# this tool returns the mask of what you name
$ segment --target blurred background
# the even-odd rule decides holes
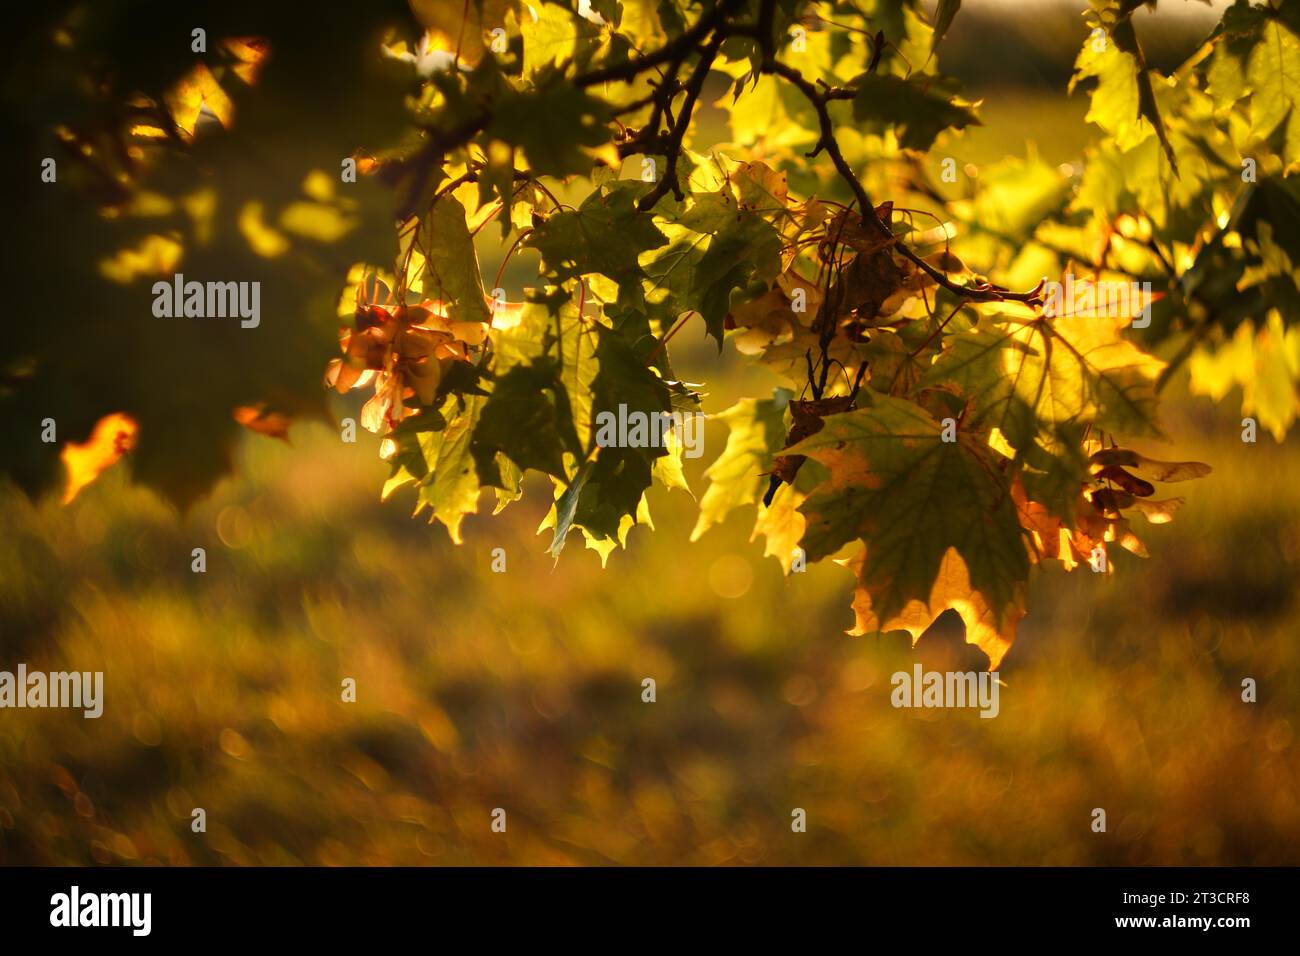
[[[849,638],[851,575],[831,563],[788,577],[748,539],[754,513],[744,509],[691,545],[696,506],[685,494],[651,491],[655,531],[637,527],[606,567],[575,538],[555,565],[536,531],[549,501],[542,484],[500,515],[467,518],[462,546],[410,514],[412,498],[377,499],[386,471],[373,435],[343,445],[332,427],[297,423],[288,444],[251,434],[239,445],[236,476],[184,514],[128,481],[130,461],[115,466],[68,507],[0,486],[0,668],[104,670],[106,707],[97,721],[60,709],[0,711],[0,863],[69,864],[1294,864],[1300,861],[1300,675],[1297,670],[1300,561],[1300,440],[1240,442],[1239,395],[1216,407],[1175,380],[1166,393],[1166,424],[1176,456],[1211,462],[1215,473],[1186,487],[1187,504],[1172,524],[1145,529],[1151,559],[1116,553],[1114,575],[1035,571],[1025,623],[1003,666],[999,718],[983,721],[974,710],[894,710],[889,675],[918,661],[928,669],[983,669],[984,661],[946,616],[911,650],[904,638]],[[985,125],[953,143],[962,161],[979,164],[1035,150],[1051,163],[1076,160],[1087,138],[1085,94],[1065,95],[1071,62],[1085,34],[1076,3],[965,3],[941,59],[984,104]],[[706,386],[713,411],[778,382],[685,333],[674,340],[677,373]],[[1216,15],[1203,4],[1165,1],[1155,19],[1139,18],[1154,66],[1169,66],[1192,51]],[[696,495],[726,436],[716,422],[687,474]],[[191,548],[207,548],[207,573],[190,573]],[[807,833],[791,833],[791,809],[807,810]],[[1258,682],[1258,703],[1241,702],[1244,677]],[[490,832],[495,807],[508,811],[507,833]],[[490,572],[493,548],[506,549],[506,573]],[[191,810],[206,810],[207,833],[191,832]],[[1090,830],[1095,807],[1107,810],[1107,833]],[[356,679],[357,702],[340,701],[343,679]],[[657,702],[641,702],[641,681],[657,681]],[[356,415],[358,402],[338,400],[336,416]],[[522,277],[535,262],[521,255],[511,266]]]

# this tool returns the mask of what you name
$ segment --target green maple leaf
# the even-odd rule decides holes
[[[476,513],[481,488],[475,463],[470,453],[470,441],[486,401],[484,396],[470,395],[462,399],[448,395],[439,408],[424,411],[403,421],[386,436],[397,445],[397,450],[389,459],[391,473],[380,496],[385,500],[400,488],[414,483],[417,493],[416,515],[429,508],[431,522],[437,520],[445,524],[454,543],[461,544],[460,528],[464,515]]]
[[[1216,109],[1228,109],[1249,94],[1246,72],[1251,52],[1259,41],[1261,27],[1266,11],[1240,1],[1227,9],[1214,42],[1214,52],[1205,70],[1208,83],[1207,92],[1214,98]]]
[[[1232,338],[1216,347],[1201,345],[1192,357],[1190,365],[1192,391],[1220,401],[1234,386],[1242,388],[1242,413],[1256,417],[1279,443],[1300,414],[1300,396],[1295,385],[1300,378],[1300,327],[1285,327],[1279,311],[1272,309],[1257,331],[1253,322],[1247,321],[1238,326]]]
[[[558,557],[570,529],[580,526],[592,541],[618,541],[627,518],[635,523],[643,495],[652,483],[655,461],[668,453],[662,445],[638,448],[598,447],[591,445],[587,457],[556,503],[556,521],[550,552]],[[595,358],[599,368],[591,384],[593,421],[598,421],[602,412],[612,415],[639,413],[649,418],[672,410],[669,388],[641,361],[628,343],[614,330],[598,326]],[[599,432],[593,432],[592,442]]]
[[[1300,39],[1280,23],[1272,21],[1264,25],[1262,37],[1251,53],[1247,75],[1253,91],[1250,108],[1254,133],[1265,139],[1285,122],[1281,151],[1285,164],[1300,160]]]
[[[639,262],[639,255],[667,244],[668,239],[654,224],[652,218],[636,209],[637,197],[649,188],[638,182],[621,181],[593,194],[576,210],[556,213],[533,231],[526,244],[539,250],[549,279],[558,283],[592,273],[599,273],[618,283],[621,303],[644,312],[645,304],[642,280],[647,277]]]
[[[968,105],[954,100],[950,92],[935,79],[930,78],[928,87],[919,79],[880,74],[865,74],[856,81],[857,92],[853,102],[854,119],[879,131],[892,128],[896,131],[901,147],[909,149],[928,150],[940,132],[949,128],[961,129],[971,125],[980,125],[978,118]]]
[[[425,296],[447,303],[449,317],[456,321],[488,322],[489,312],[485,300],[480,269],[474,244],[467,226],[464,207],[454,196],[444,195],[434,202],[420,223],[417,238],[417,247],[426,257],[422,280],[422,290]]]
[[[580,444],[584,448],[588,446],[592,414],[592,385],[599,367],[596,357],[596,343],[591,323],[582,317],[569,290],[562,288],[551,288],[531,295],[524,305],[519,323],[508,329],[494,329],[491,334],[495,357],[493,366],[495,374],[502,375],[518,365],[526,365],[543,357],[552,356],[560,362],[559,379],[567,394]]]
[[[395,490],[423,479],[429,474],[430,466],[421,441],[421,434],[425,432],[438,432],[448,424],[438,408],[429,408],[403,421],[386,436],[396,444],[396,451],[387,458],[390,469],[390,474],[381,491],[381,500],[386,500]]]
[[[635,412],[650,416],[672,411],[672,405],[668,388],[660,378],[644,364],[632,348],[618,333],[605,327],[597,327],[597,347],[595,353],[598,369],[591,386],[593,398],[593,417],[604,411],[618,416],[620,406],[625,406],[629,413]],[[664,453],[662,449],[646,449],[654,458]]]
[[[648,316],[657,319],[666,330],[681,313],[694,310],[703,317],[707,331],[722,348],[724,317],[730,309],[732,292],[756,282],[770,282],[780,271],[781,237],[773,225],[758,212],[743,207],[725,186],[716,192],[689,194],[685,205],[662,203],[675,213],[672,218],[659,219],[658,225],[668,242],[643,255],[640,262],[649,280],[645,295]]]
[[[970,588],[998,621],[1014,613],[1030,562],[1005,470],[985,442],[959,430],[955,441],[943,441],[941,425],[920,406],[902,399],[875,397],[869,407],[827,417],[821,430],[788,450],[818,460],[830,470],[830,477],[814,489],[799,509],[808,521],[803,543],[809,561],[828,556],[856,537],[867,544],[860,575],[876,620],[887,622],[901,616],[913,601],[930,605],[950,550],[964,563]]]
[[[469,396],[464,399],[463,410],[450,419],[445,430],[429,433],[429,446],[423,448],[431,473],[419,483],[416,515],[425,508],[431,509],[430,520],[438,519],[446,526],[453,541],[460,544],[460,524],[464,515],[476,512],[481,488],[477,467],[471,452],[471,441],[488,399],[481,396]],[[447,410],[453,408],[457,400],[453,396]]]
[[[966,420],[971,424],[1000,430],[1014,448],[1027,449],[1041,429],[1051,429],[1060,424],[1093,425],[1124,434],[1157,436],[1155,382],[1164,364],[1119,336],[1126,319],[1067,315],[1051,321],[985,317],[974,329],[948,337],[942,354],[922,378],[921,387],[952,386],[972,404]]]
[[[1160,114],[1150,70],[1129,16],[1130,11],[1124,11],[1120,19],[1110,25],[1105,43],[1097,44],[1091,37],[1086,41],[1076,61],[1076,72],[1071,81],[1070,90],[1083,78],[1094,77],[1099,82],[1092,94],[1086,120],[1095,123],[1114,137],[1119,149],[1126,151],[1139,143],[1154,130],[1171,165],[1177,171],[1174,151]],[[1098,28],[1098,21],[1090,20],[1091,27]]]
[[[643,503],[643,494],[652,482],[650,460],[637,449],[606,447],[598,450],[593,458],[583,463],[570,483],[556,501],[556,517],[549,553],[558,558],[570,530],[581,529],[589,542],[618,542],[622,540],[627,518],[634,523]]]
[[[574,63],[582,68],[598,51],[602,42],[601,28],[598,24],[579,16],[571,7],[552,2],[535,4],[532,15],[525,13],[520,22],[523,39],[523,73],[526,78],[532,78],[552,65]]]
[[[481,484],[503,487],[503,480],[495,460],[497,453],[503,454],[522,470],[533,468],[563,480],[566,476],[563,460],[564,452],[581,457],[582,449],[575,427],[567,392],[560,378],[560,366],[554,359],[544,356],[527,365],[517,365],[498,379],[474,429],[470,449],[476,463]]]
[[[495,103],[492,120],[484,134],[521,150],[533,174],[561,177],[591,171],[597,149],[611,144],[609,105],[571,84],[556,82],[533,90],[508,92]]]

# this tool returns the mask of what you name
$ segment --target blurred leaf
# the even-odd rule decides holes
[[[783,447],[785,436],[784,414],[792,394],[785,389],[775,389],[771,399],[743,399],[728,409],[711,417],[727,424],[729,432],[725,449],[704,473],[710,483],[700,502],[700,513],[691,535],[691,541],[698,540],[710,527],[723,521],[732,509],[760,501],[774,455]]]
[[[970,125],[981,125],[969,105],[955,99],[936,80],[924,87],[920,81],[888,75],[866,74],[856,80],[857,92],[853,102],[854,118],[859,122],[871,124],[872,130],[883,131],[891,128],[897,133],[900,145],[906,149],[928,150],[940,132],[948,128],[962,129]]]
[[[87,441],[83,443],[68,442],[62,447],[61,458],[68,474],[63,499],[65,505],[73,501],[81,491],[134,446],[138,426],[131,417],[119,412],[104,417],[96,423]]]

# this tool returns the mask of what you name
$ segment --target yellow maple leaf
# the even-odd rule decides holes
[[[854,557],[838,562],[851,569],[859,580],[853,602],[856,624],[849,634],[855,636],[871,633],[904,630],[910,634],[913,646],[944,610],[953,609],[960,615],[966,627],[966,642],[978,646],[989,658],[989,671],[996,670],[1013,641],[1019,621],[1025,615],[1025,598],[1023,585],[1018,585],[1016,602],[1002,610],[1000,617],[977,590],[971,587],[968,569],[956,548],[949,548],[941,561],[928,601],[911,600],[899,613],[882,621],[873,609],[870,591],[861,576],[867,552],[865,548]]]

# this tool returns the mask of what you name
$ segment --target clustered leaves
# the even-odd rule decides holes
[[[648,514],[648,488],[686,489],[680,440],[656,448],[601,447],[592,426],[601,411],[696,412],[706,397],[673,374],[670,341],[688,324],[773,371],[784,387],[712,415],[730,428],[726,447],[709,467],[694,538],[740,507],[756,506],[755,532],[789,572],[797,548],[809,562],[839,555],[857,577],[855,634],[905,629],[915,637],[952,608],[995,668],[1014,637],[1033,564],[1096,565],[1111,544],[1145,554],[1134,519],[1169,521],[1182,499],[1155,499],[1155,484],[1203,476],[1207,465],[1147,459],[1129,443],[1159,437],[1158,393],[1189,358],[1193,387],[1219,396],[1242,384],[1246,403],[1279,438],[1299,412],[1300,341],[1288,323],[1300,304],[1300,28],[1293,5],[1235,3],[1203,46],[1169,77],[1150,69],[1132,20],[1133,0],[1092,0],[1074,83],[1090,87],[1089,120],[1101,133],[1079,170],[1049,167],[1033,158],[994,165],[958,192],[933,179],[927,151],[978,121],[978,106],[938,71],[936,50],[961,6],[944,0],[931,15],[917,0],[635,0],[570,3],[491,0],[466,4],[413,3],[424,33],[390,36],[382,52],[407,70],[410,136],[398,147],[357,152],[368,178],[393,188],[397,255],[354,265],[339,313],[351,317],[327,380],[337,390],[374,386],[362,415],[392,469],[383,494],[413,487],[418,506],[460,540],[460,524],[491,488],[498,511],[521,496],[528,471],[549,476],[553,555],[575,529],[604,560]],[[1139,333],[1128,316],[1044,309],[1043,279],[1069,274],[1100,282],[1152,282],[1153,322]],[[476,246],[495,234],[509,258],[527,248],[541,260],[535,285],[512,302],[482,276]],[[711,130],[699,108],[722,82],[727,133]]]
[[[954,608],[995,667],[1015,636],[1031,563],[1049,559],[1074,568],[1114,543],[1144,554],[1127,514],[1168,521],[1179,501],[1152,501],[1153,485],[1125,470],[1148,460],[1117,446],[1117,437],[1159,437],[1156,389],[1166,365],[1124,336],[1131,316],[1043,315],[1040,283],[1020,293],[993,284],[953,252],[954,228],[918,229],[917,210],[872,203],[857,168],[898,163],[979,119],[952,82],[931,72],[937,36],[914,4],[706,4],[695,20],[637,10],[635,36],[660,41],[635,51],[621,20],[634,6],[572,11],[546,4],[507,54],[436,72],[420,98],[428,139],[414,152],[388,159],[389,173],[409,194],[431,196],[406,229],[443,251],[399,264],[398,286],[450,292],[450,308],[477,309],[482,289],[452,289],[438,263],[472,260],[473,247],[458,194],[503,222],[503,239],[540,253],[538,287],[517,307],[493,299],[484,341],[449,359],[464,364],[462,390],[427,395],[427,381],[446,377],[436,355],[415,355],[395,404],[414,417],[364,422],[385,434],[394,472],[386,491],[412,482],[454,536],[479,487],[495,487],[500,508],[521,494],[521,474],[540,470],[553,482],[552,554],[574,528],[605,558],[635,523],[650,521],[645,494],[653,482],[684,488],[679,448],[599,448],[591,426],[595,414],[621,405],[651,414],[698,406],[698,396],[672,376],[667,344],[682,324],[698,320],[721,347],[725,339],[790,383],[769,399],[747,399],[717,416],[731,428],[726,448],[709,469],[695,538],[739,506],[757,505],[756,532],[789,571],[797,548],[812,562],[856,548],[845,561],[858,578],[855,634],[904,629],[917,638],[943,611]],[[1129,13],[1100,9],[1116,60],[1081,57],[1080,76],[1100,76],[1093,112],[1133,146],[1152,136],[1166,147],[1156,161],[1174,161]],[[735,137],[761,139],[770,157],[761,161],[716,145],[706,156],[688,147],[693,112],[709,70],[734,78],[728,109]],[[1040,220],[1052,214],[1073,229],[1065,184],[1051,182],[1042,200],[1020,197],[1021,222],[1007,222],[1007,240],[1031,243]],[[576,208],[555,200],[554,179],[588,176],[593,190]],[[649,156],[661,176],[617,178],[623,159]],[[430,496],[450,469],[466,493],[441,503]],[[1208,469],[1188,464],[1165,467],[1162,476],[1189,477]],[[437,435],[454,432],[461,452],[446,459]],[[871,43],[845,45],[844,17]],[[434,31],[422,43],[455,49]],[[941,27],[949,27],[956,5],[945,5]],[[359,334],[372,313],[358,310]]]

